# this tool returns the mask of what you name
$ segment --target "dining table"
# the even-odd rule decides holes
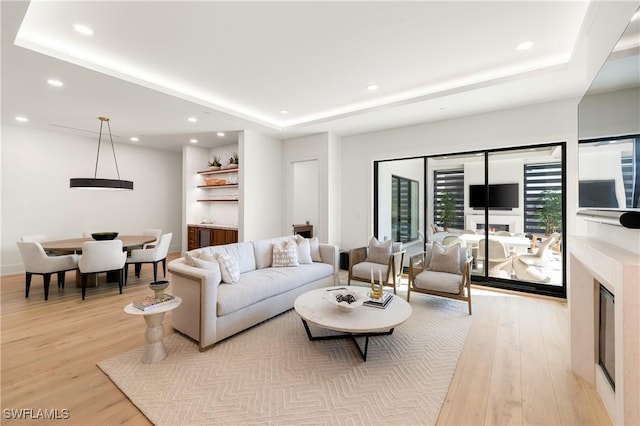
[[[57,255],[72,254],[82,254],[82,246],[84,242],[93,241],[97,241],[90,237],[76,238],[60,240],[52,240],[40,244],[46,252]],[[123,249],[128,252],[138,248],[142,248],[145,244],[150,243],[156,240],[154,236],[136,235],[119,235],[116,239],[122,241]],[[98,286],[98,281],[92,273],[88,278],[87,286]],[[76,272],[76,287],[82,287],[82,275],[78,269]],[[111,274],[107,273],[107,282],[117,280],[117,274]]]
[[[515,253],[520,254],[526,254],[531,246],[531,240],[525,237],[505,236],[498,236],[490,235],[489,239],[494,239],[504,244],[510,251],[512,247]],[[481,239],[485,239],[485,235],[475,234],[462,234],[457,237],[463,240],[468,244],[472,244],[477,245]]]

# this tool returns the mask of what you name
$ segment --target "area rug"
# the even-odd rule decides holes
[[[413,312],[409,320],[395,329],[393,335],[370,338],[367,361],[363,361],[350,339],[309,341],[297,312],[291,310],[228,339],[202,354],[195,343],[177,333],[164,338],[169,357],[157,364],[141,364],[142,347],[100,362],[98,366],[144,414],[155,425],[272,424],[367,424],[422,425],[435,423],[447,392],[471,323],[465,303],[414,294],[411,303]],[[312,327],[314,335],[323,331]]]

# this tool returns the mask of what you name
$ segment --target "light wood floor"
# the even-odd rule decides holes
[[[149,425],[148,421],[96,366],[97,362],[134,348],[144,345],[144,321],[123,313],[123,307],[132,300],[150,293],[148,285],[152,280],[151,265],[144,265],[141,280],[131,277],[121,296],[115,283],[87,290],[86,300],[82,301],[71,272],[67,276],[66,289],[59,291],[54,277],[48,302],[43,301],[42,278],[34,277],[29,299],[24,299],[24,275],[1,276],[1,405],[3,410],[24,408],[69,410],[69,419],[51,421],[6,419],[3,411],[2,424],[129,425]],[[588,425],[611,424],[593,387],[573,375],[569,370],[568,339],[568,314],[566,304],[558,301],[524,296],[517,296],[475,288],[473,324],[437,424],[477,425],[482,424],[573,424]],[[164,322],[166,334],[172,332],[169,312]]]

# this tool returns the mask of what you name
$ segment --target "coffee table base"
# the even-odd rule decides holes
[[[382,332],[360,333],[348,333],[332,335],[322,336],[312,336],[308,323],[303,318],[301,320],[305,328],[306,333],[310,341],[323,340],[329,340],[350,338],[354,343],[364,362],[366,362],[368,349],[369,337],[389,335],[393,334],[394,328],[392,328],[388,331]],[[365,337],[365,345],[363,350],[356,340],[359,337]]]

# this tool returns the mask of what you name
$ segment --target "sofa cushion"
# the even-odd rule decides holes
[[[219,265],[223,282],[230,284],[238,282],[240,277],[240,273],[238,260],[235,256],[224,253],[219,253],[217,257],[217,261]]]
[[[370,280],[371,276],[371,272],[373,271],[375,281],[378,282],[379,280],[379,270],[382,277],[386,277],[388,266],[388,264],[382,264],[369,262],[365,261],[353,265],[352,270],[352,275],[358,278]]]
[[[203,259],[197,258],[192,258],[193,263],[192,267],[193,266],[203,269],[212,270],[219,269],[219,266],[217,261],[202,260]]]
[[[293,240],[291,240],[278,243],[273,243],[272,248],[272,267],[291,267],[299,265],[297,253],[298,247],[297,243]]]
[[[252,242],[254,253],[255,265],[255,269],[260,269],[270,267],[272,264],[273,257],[272,244],[275,243],[280,243],[284,241],[290,240],[293,238],[290,236],[283,237],[279,237],[270,239],[261,240],[257,240]]]
[[[437,291],[454,294],[459,294],[460,292],[462,281],[462,275],[425,270],[417,275],[414,279],[414,286],[427,290]]]
[[[232,285],[223,283],[218,288],[217,315],[221,316],[231,313],[268,298],[288,291],[333,274],[333,269],[332,265],[321,263],[314,263],[294,267],[272,268],[265,268],[241,274],[239,281]]]
[[[319,241],[318,237],[313,237],[315,238],[308,239],[310,244],[310,248],[312,260],[314,262],[323,262],[323,260],[321,256],[319,245]]]
[[[309,240],[297,234],[296,238],[297,248],[298,262],[301,264],[309,264],[313,262],[311,254],[311,248]]]
[[[222,253],[231,255],[238,259],[238,262],[240,273],[248,272],[256,269],[256,257],[255,259],[253,244],[250,242],[240,242],[231,244],[207,247],[189,252],[193,254],[194,251],[201,253],[200,256],[204,254],[212,254]]]

